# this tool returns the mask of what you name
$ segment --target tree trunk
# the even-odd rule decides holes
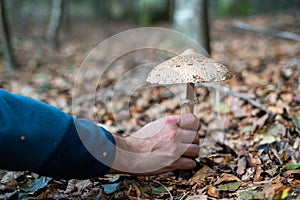
[[[208,0],[199,0],[199,4],[196,8],[196,13],[198,13],[199,23],[198,21],[199,25],[196,27],[198,28],[197,33],[197,41],[204,47],[208,54],[211,54],[210,43],[209,26],[208,7]]]
[[[3,50],[5,55],[5,59],[6,65],[9,70],[14,70],[18,68],[19,67],[16,61],[11,43],[11,38],[8,20],[7,17],[5,2],[5,0],[0,0],[1,14],[1,24],[2,28],[3,44]]]
[[[175,29],[176,29],[188,35],[197,41],[206,50],[209,55],[210,53],[210,43],[209,30],[208,7],[208,0],[188,0],[190,1],[182,0],[175,0],[174,23]]]
[[[62,14],[62,23],[61,21],[62,25],[63,31],[69,33],[71,29],[71,25],[70,8],[71,0],[64,0],[64,4]]]
[[[52,6],[50,18],[50,21],[48,25],[47,37],[47,41],[55,48],[58,48],[58,37],[59,29],[61,25],[62,21],[64,2],[64,0],[52,0]]]
[[[169,22],[172,24],[174,22],[174,18],[175,6],[175,0],[169,0]]]

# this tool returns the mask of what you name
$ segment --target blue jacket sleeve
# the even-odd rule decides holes
[[[90,121],[82,119],[76,119],[54,107],[30,98],[10,93],[4,90],[0,89],[0,168],[8,170],[28,170],[39,174],[56,178],[70,179],[75,178],[82,179],[100,176],[108,172],[114,161],[115,155],[115,142],[113,137],[108,131]]]

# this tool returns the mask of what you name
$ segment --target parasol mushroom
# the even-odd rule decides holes
[[[195,100],[195,90],[194,92],[195,83],[208,82],[217,82],[232,78],[233,77],[231,71],[225,66],[217,62],[198,53],[192,49],[186,49],[183,53],[168,60],[160,64],[152,69],[148,75],[146,81],[155,84],[171,84],[186,83],[187,85],[186,97],[190,112],[193,113],[194,106]]]

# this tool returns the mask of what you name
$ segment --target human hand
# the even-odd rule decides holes
[[[200,148],[199,147],[199,136],[197,132],[200,128],[199,120],[192,114],[184,114],[180,115],[169,116],[159,119],[148,124],[135,133],[126,138],[114,135],[116,142],[117,149],[116,152],[116,159],[109,173],[126,173],[138,175],[152,175],[159,174],[179,169],[193,169],[196,165],[194,158],[198,157]]]

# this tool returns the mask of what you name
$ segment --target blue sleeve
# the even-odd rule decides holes
[[[0,168],[8,170],[28,170],[39,174],[56,178],[70,179],[75,178],[82,179],[100,176],[108,172],[114,161],[115,155],[115,142],[113,136],[103,128],[96,125],[90,121],[82,119],[76,119],[54,107],[30,98],[10,93],[4,90],[0,89]]]

